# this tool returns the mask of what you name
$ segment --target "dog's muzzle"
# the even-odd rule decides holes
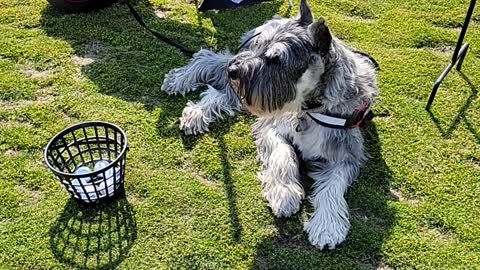
[[[234,63],[229,64],[227,68],[227,75],[230,87],[232,87],[232,88],[242,102],[244,101],[240,94],[239,93],[239,82],[240,72],[240,68],[237,63],[232,62]]]

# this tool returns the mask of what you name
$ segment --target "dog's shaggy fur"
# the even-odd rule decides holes
[[[348,187],[357,177],[361,167],[366,161],[361,130],[357,128],[347,129],[337,129],[321,126],[306,115],[305,106],[315,104],[315,112],[343,115],[352,115],[359,108],[366,104],[373,104],[378,93],[374,66],[369,59],[348,47],[332,35],[322,18],[315,22],[306,0],[301,0],[299,17],[291,19],[276,17],[244,35],[241,40],[245,45],[236,56],[226,52],[217,54],[209,50],[202,50],[196,53],[188,65],[171,71],[166,77],[162,89],[170,94],[184,94],[202,85],[208,86],[198,103],[189,102],[182,114],[180,128],[188,134],[196,134],[208,131],[208,125],[226,114],[232,115],[237,111],[246,109],[259,117],[253,127],[253,131],[259,159],[263,165],[263,171],[257,175],[263,186],[263,194],[274,214],[279,217],[288,217],[298,211],[305,192],[299,181],[299,158],[306,162],[309,175],[314,181],[311,197],[314,212],[304,227],[310,242],[318,248],[333,248],[345,239],[350,226],[348,208],[344,195]]]

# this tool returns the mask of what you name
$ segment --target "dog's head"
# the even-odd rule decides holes
[[[276,18],[248,33],[245,37],[260,33],[245,44],[245,46],[228,64],[227,71],[230,84],[248,110],[252,113],[259,116],[266,116],[284,112],[298,110],[301,106],[304,97],[318,82],[324,70],[325,58],[329,51],[332,40],[332,36],[325,22],[322,18],[315,22],[310,8],[306,0],[302,0],[299,14],[296,18],[288,19]]]

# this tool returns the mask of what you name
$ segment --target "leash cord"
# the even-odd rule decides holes
[[[238,54],[243,47],[254,38],[260,35],[262,33],[260,32],[257,33],[250,37],[241,44],[236,51],[235,54]]]
[[[174,40],[171,39],[167,37],[162,34],[155,31],[148,27],[140,15],[134,7],[128,1],[124,1],[124,2],[127,6],[129,8],[130,12],[140,25],[144,27],[147,31],[151,33],[156,37],[165,43],[174,47],[178,49],[183,52],[186,56],[192,57],[195,52],[192,50]],[[236,54],[249,42],[254,38],[261,34],[261,32],[260,32],[250,37],[241,44],[236,51]]]
[[[127,6],[129,8],[130,12],[140,25],[144,27],[145,29],[163,42],[178,49],[186,55],[186,56],[191,57],[194,55],[195,51],[192,50],[174,40],[167,37],[160,33],[153,30],[149,28],[135,8],[130,4],[128,0],[122,2],[124,2]],[[361,55],[368,58],[374,65],[376,69],[379,69],[379,65],[377,61],[373,57],[366,53],[356,50],[352,50],[353,52]],[[249,42],[254,38],[260,35],[262,32],[258,32],[246,40],[240,45],[236,51],[237,55],[241,49]]]
[[[153,30],[148,27],[142,18],[132,5],[127,1],[123,2],[126,4],[129,9],[131,14],[132,14],[139,24],[143,26],[146,30],[152,34],[163,42],[174,47],[178,49],[186,55],[190,57],[192,57],[195,52],[194,51],[179,43],[165,36],[164,35]]]
[[[380,68],[379,64],[372,56],[367,53],[354,49],[352,49],[353,52],[361,55],[365,57],[371,61],[374,66],[376,70],[380,70]]]

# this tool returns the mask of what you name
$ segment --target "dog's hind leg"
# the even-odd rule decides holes
[[[304,229],[308,233],[308,238],[311,244],[321,249],[325,247],[332,249],[345,240],[350,226],[348,208],[344,195],[348,187],[358,175],[360,170],[360,165],[356,162],[352,160],[344,160],[344,161],[321,163],[315,163],[309,164],[309,170],[308,175],[315,181],[313,187],[314,190],[311,196],[311,202],[314,208],[314,212],[309,221],[305,224]]]
[[[240,111],[242,107],[241,103],[232,89],[228,85],[222,92],[209,85],[208,84],[208,89],[201,94],[201,100],[197,103],[190,101],[187,104],[182,113],[180,127],[187,135],[194,134],[200,134],[208,131],[208,125],[218,119],[222,119],[224,113],[233,116],[236,111]]]
[[[289,142],[280,135],[272,124],[267,123],[272,120],[261,119],[254,124],[253,133],[256,140],[258,158],[263,164],[264,170],[256,175],[261,182],[263,187],[263,196],[267,201],[274,215],[278,217],[288,217],[299,211],[301,202],[304,197],[304,191],[299,181],[299,176],[298,159],[293,147]]]
[[[189,92],[195,90],[200,86],[208,84],[217,89],[224,89],[228,83],[227,79],[226,68],[228,63],[232,56],[229,52],[217,53],[210,50],[203,49],[196,53],[187,65],[183,67],[171,70],[165,77],[165,78],[161,89],[169,94],[180,94],[184,95]]]

